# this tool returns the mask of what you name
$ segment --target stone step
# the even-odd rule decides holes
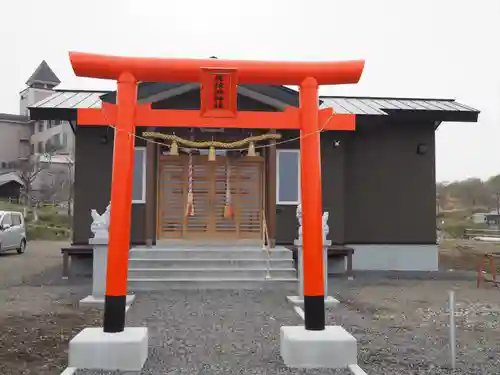
[[[157,240],[155,247],[162,248],[190,248],[222,246],[225,247],[261,247],[262,243],[262,239],[242,239],[238,240],[218,239],[189,240],[175,239],[170,239],[168,240]]]
[[[177,248],[173,249],[163,249],[153,248],[149,249],[139,248],[134,248],[130,250],[129,257],[135,259],[222,259],[268,259],[268,252],[257,248],[230,248],[218,247],[208,248],[182,249]],[[276,248],[269,252],[270,259],[293,259],[291,250],[283,248]]]
[[[128,279],[139,279],[143,278],[152,279],[173,280],[180,279],[189,279],[226,280],[239,279],[244,280],[265,279],[267,272],[267,268],[253,269],[234,268],[206,269],[186,269],[178,268],[174,269],[162,268],[129,268]],[[270,269],[269,273],[272,278],[284,279],[288,278],[292,279],[296,278],[296,270],[292,268],[286,269]]]
[[[285,278],[265,280],[261,279],[242,279],[238,278],[222,280],[208,279],[160,279],[134,278],[128,280],[128,291],[150,291],[173,290],[262,290],[264,289],[275,290],[294,291],[297,287],[297,280],[294,278]]]
[[[161,259],[129,258],[129,268],[154,268],[173,269],[177,268],[198,269],[218,269],[225,268],[240,269],[238,268],[246,269],[267,268],[267,259],[258,258],[256,259],[239,259],[223,258],[217,259],[213,258],[207,259],[194,258],[190,259],[175,259],[169,258]],[[275,269],[294,268],[294,263],[292,259],[271,259],[269,262],[270,268]]]

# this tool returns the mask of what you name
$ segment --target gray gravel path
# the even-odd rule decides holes
[[[68,341],[85,327],[101,325],[102,313],[94,309],[83,310],[76,308],[78,300],[88,294],[91,289],[90,279],[79,279],[61,280],[62,257],[59,250],[65,243],[32,241],[25,254],[7,253],[0,254],[0,375],[59,375],[67,365],[67,353]]]
[[[331,290],[336,290],[343,304],[327,314],[328,324],[340,324],[359,339],[359,364],[369,374],[392,375],[401,374],[495,374],[500,372],[500,334],[496,319],[500,306],[484,301],[500,292],[488,290],[471,293],[470,282],[385,280],[379,285],[356,282],[332,281]],[[282,325],[296,325],[301,323],[281,293],[268,292],[186,291],[140,294],[128,315],[128,325],[148,325],[150,334],[150,356],[141,374],[155,375],[166,374],[349,374],[344,370],[293,370],[285,367],[279,354],[279,330]],[[446,292],[451,287],[457,289],[459,316],[456,321],[459,326],[458,370],[452,371],[446,368],[448,355],[447,338]],[[79,370],[77,375],[114,374],[120,373],[98,372]]]

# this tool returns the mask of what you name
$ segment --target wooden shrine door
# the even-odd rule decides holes
[[[194,216],[185,216],[189,184],[189,159],[188,155],[174,156],[167,156],[161,155],[159,163],[158,188],[158,238],[163,239],[184,239],[193,240],[216,239],[261,239],[262,227],[263,201],[263,181],[264,157],[247,157],[231,158],[218,155],[215,161],[209,161],[207,156],[196,155],[192,157],[192,190],[194,201]],[[231,206],[233,213],[232,217],[224,217],[225,207],[228,202]]]

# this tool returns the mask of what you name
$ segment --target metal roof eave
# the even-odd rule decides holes
[[[392,119],[404,121],[404,120],[423,121],[453,122],[468,122],[473,123],[478,122],[479,115],[479,111],[447,111],[425,110],[414,110],[392,109],[384,110]]]
[[[385,117],[391,117],[391,119],[405,121],[409,120],[416,121],[455,122],[477,122],[480,111],[457,102],[452,99],[426,99],[404,98],[359,97],[347,96],[321,96],[321,108],[329,107],[339,114],[353,114],[363,117],[377,117],[381,119]],[[30,107],[30,120],[59,120],[77,122],[77,108],[100,108],[102,101],[109,100],[111,92],[107,94],[102,92],[94,91],[77,91],[61,90],[46,98]],[[287,97],[283,96],[284,91],[278,86],[255,85],[256,87],[247,87],[251,90],[272,98],[279,98],[284,103],[290,105],[299,104],[292,98],[294,90],[286,90]],[[154,88],[156,93],[162,84],[144,84],[145,91]],[[172,90],[171,86],[162,86],[167,92]]]

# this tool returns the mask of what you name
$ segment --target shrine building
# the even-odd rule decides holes
[[[321,146],[323,210],[329,212],[329,239],[333,244],[349,246],[354,249],[353,266],[354,270],[436,270],[438,266],[438,251],[436,243],[436,219],[435,132],[442,122],[477,122],[479,111],[450,99],[431,99],[321,96],[320,108],[331,108],[337,113],[356,114],[356,131],[325,131],[321,133]],[[296,212],[300,194],[299,132],[290,130],[256,129],[179,128],[137,127],[136,132],[133,185],[131,245],[155,245],[178,241],[198,243],[222,241],[240,243],[260,242],[266,229],[272,245],[291,245],[297,236]],[[66,120],[71,122],[75,137],[75,168],[73,245],[86,245],[91,235],[91,208],[103,213],[110,200],[114,128],[99,126],[78,126],[77,108],[100,108],[103,103],[116,103],[116,92],[59,91],[30,108],[31,120]],[[151,103],[153,109],[200,109],[200,84],[139,83],[138,103]],[[283,111],[285,107],[299,105],[298,92],[284,86],[252,85],[238,85],[237,111]]]

